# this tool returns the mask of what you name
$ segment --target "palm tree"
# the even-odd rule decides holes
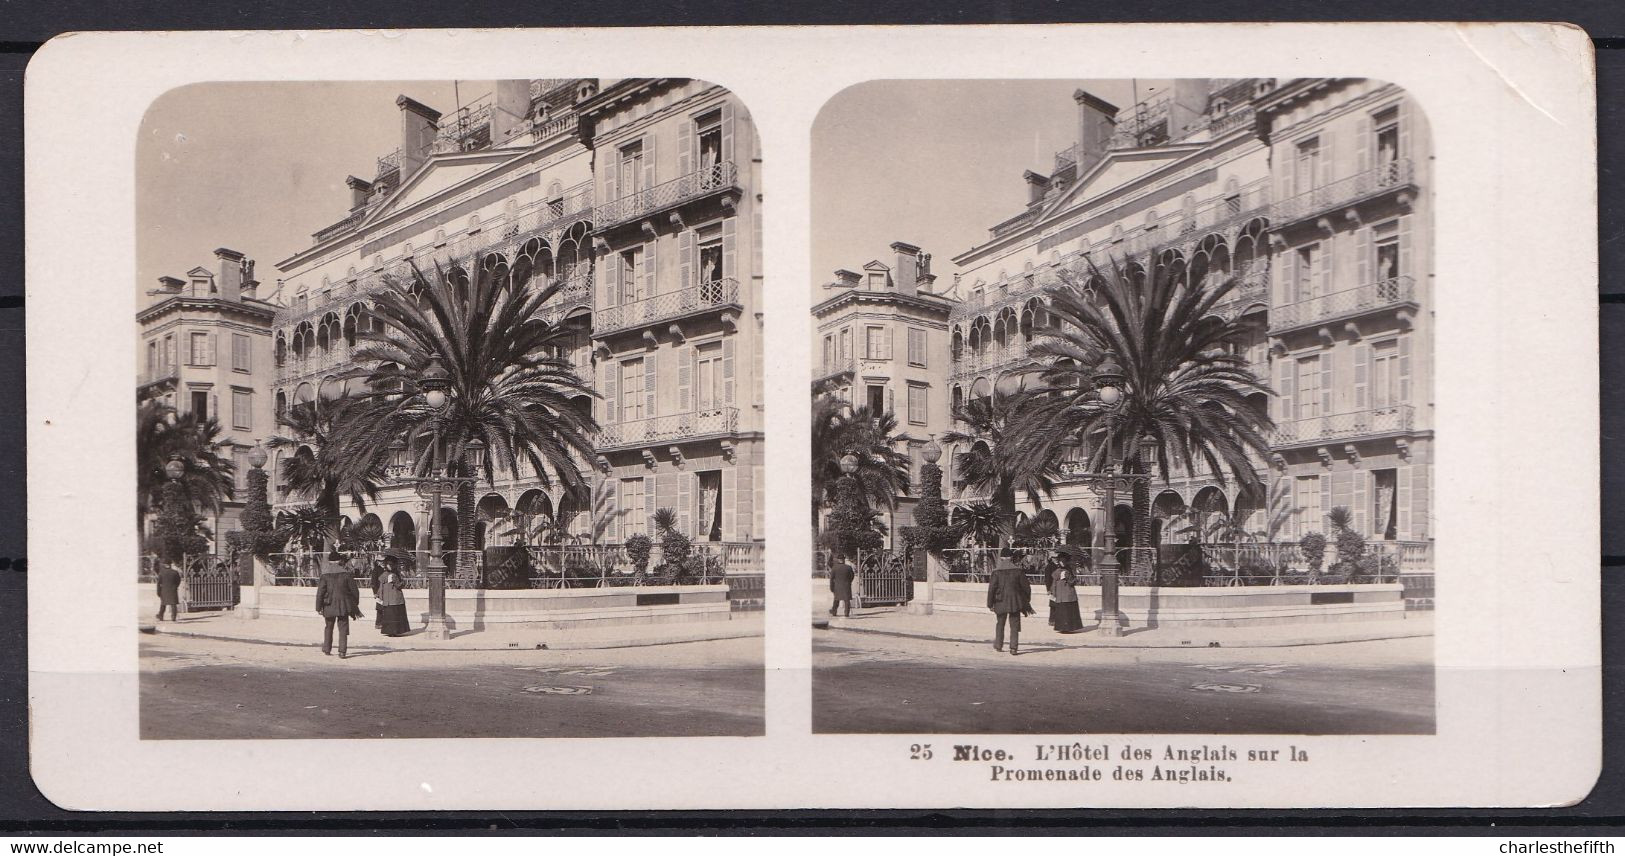
[[[378,366],[367,373],[368,391],[346,426],[342,442],[353,465],[359,466],[399,442],[406,443],[416,477],[428,477],[442,449],[451,474],[466,477],[457,490],[458,550],[471,553],[475,544],[474,476],[491,481],[498,470],[520,477],[522,461],[545,488],[557,480],[569,490],[582,490],[586,482],[571,455],[589,458],[597,422],[574,400],[595,395],[565,357],[573,333],[543,318],[542,309],[558,291],[556,283],[533,288],[485,265],[474,265],[472,278],[460,267],[444,270],[437,264],[432,277],[413,266],[410,283],[389,287],[374,295],[373,315],[383,322],[383,329],[364,332],[353,359]],[[421,378],[433,363],[446,372],[446,403],[437,409],[426,404]],[[487,451],[477,459],[473,451],[481,445]]]
[[[996,393],[988,397],[974,397],[955,410],[954,419],[960,427],[944,434],[943,443],[966,448],[958,457],[957,473],[962,481],[975,491],[986,494],[997,513],[1000,535],[1006,539],[1013,537],[1018,494],[1025,494],[1029,501],[1037,503],[1053,495],[1063,446],[1055,441],[1055,433],[1029,430],[1025,423],[1025,411],[1032,399],[1021,393],[1010,395]]]
[[[1043,389],[1026,414],[1028,430],[1089,441],[1088,464],[1097,472],[1110,462],[1136,474],[1152,471],[1165,482],[1175,461],[1194,474],[1203,468],[1224,485],[1227,473],[1249,490],[1261,483],[1248,454],[1267,455],[1266,435],[1274,422],[1249,396],[1271,390],[1248,369],[1245,359],[1232,352],[1244,339],[1246,329],[1235,320],[1224,321],[1212,311],[1235,287],[1234,278],[1210,285],[1198,273],[1189,284],[1175,269],[1159,265],[1150,279],[1115,262],[1107,275],[1094,266],[1088,288],[1069,272],[1061,273],[1061,282],[1046,289],[1052,313],[1061,323],[1037,343],[1032,351],[1044,366],[1039,376]],[[1108,358],[1118,364],[1126,378],[1120,404],[1108,408],[1094,395],[1093,371]],[[1150,541],[1150,483],[1138,478],[1133,484],[1133,547],[1146,549]],[[1117,460],[1105,461],[1108,434]]]
[[[290,431],[285,435],[273,435],[266,443],[272,449],[298,449],[280,465],[289,492],[312,501],[314,508],[325,514],[336,533],[343,498],[347,496],[364,513],[368,501],[373,500],[386,477],[388,448],[355,450],[344,447],[339,438],[359,405],[349,398],[327,403],[309,402],[295,404],[278,417],[278,423]]]
[[[157,400],[149,400],[139,405],[137,419],[138,488],[138,528],[143,527],[148,514],[159,506],[163,487],[169,480],[164,468],[172,456],[179,455],[187,465],[181,484],[193,508],[214,512],[234,495],[236,466],[232,461],[218,453],[220,426],[213,418],[199,420],[194,413],[179,417],[173,408]]]
[[[840,479],[844,476],[840,464],[845,455],[854,454],[858,463],[856,474],[862,499],[867,507],[895,507],[897,497],[910,493],[910,459],[894,447],[902,438],[897,432],[896,416],[891,412],[873,413],[868,406],[852,409],[845,400],[824,394],[814,401],[812,429],[812,523],[817,528],[821,509],[834,504]]]

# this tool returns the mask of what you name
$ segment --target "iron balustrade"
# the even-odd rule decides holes
[[[1282,421],[1278,422],[1272,443],[1277,446],[1319,443],[1332,440],[1349,439],[1376,435],[1408,432],[1414,430],[1414,407],[1408,403],[1358,411]]]
[[[322,229],[312,235],[313,243],[320,243],[336,236],[353,231],[367,213],[367,208],[353,212],[338,222]]]
[[[951,380],[962,380],[1016,366],[1029,358],[1031,345],[1027,342],[1018,340],[1001,347],[991,347],[984,353],[973,353],[968,350],[962,352],[959,358],[954,361],[950,376]]]
[[[376,159],[375,180],[391,172],[398,172],[401,165],[401,152],[398,148]]]
[[[1414,185],[1414,164],[1409,158],[1399,158],[1339,180],[1299,193],[1274,205],[1271,211],[1272,223],[1276,228],[1317,215],[1331,208],[1355,203],[1386,192]]]
[[[622,224],[667,208],[737,187],[737,170],[733,162],[719,162],[670,181],[627,193],[617,199],[598,206],[596,214],[598,228],[602,229]]]
[[[174,363],[169,365],[161,366],[143,374],[139,385],[144,386],[177,379],[179,375],[179,365]]]
[[[1417,301],[1413,277],[1406,275],[1389,278],[1271,308],[1269,324],[1272,333],[1321,323],[1346,316],[1361,314],[1408,304],[1415,305]]]
[[[719,308],[740,306],[740,286],[736,279],[726,277],[721,279],[605,308],[596,314],[594,320],[594,333],[598,334],[632,329]]]
[[[1212,117],[1209,121],[1208,126],[1211,133],[1215,137],[1243,127],[1249,127],[1253,124],[1256,114],[1254,108],[1248,105],[1233,107],[1226,112]]]
[[[858,360],[854,357],[849,356],[843,359],[838,358],[826,363],[814,378],[815,382],[822,381],[848,374],[855,374]]]
[[[554,322],[576,309],[592,307],[593,281],[591,274],[581,274],[558,282],[558,289],[542,308],[540,313],[541,317],[550,322]],[[578,365],[578,374],[583,378],[590,378],[590,363],[586,374],[581,373]]]
[[[600,450],[646,446],[735,433],[737,429],[738,409],[732,406],[702,409],[684,413],[612,422],[601,425],[596,444]]]

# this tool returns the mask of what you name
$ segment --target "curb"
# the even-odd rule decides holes
[[[761,629],[749,630],[741,629],[733,632],[716,632],[672,638],[636,639],[611,639],[598,642],[584,642],[573,640],[553,640],[530,644],[518,643],[495,645],[426,644],[413,646],[396,646],[373,643],[350,643],[350,651],[387,652],[391,651],[414,652],[459,652],[600,650],[658,646],[763,636]],[[201,632],[167,630],[143,626],[140,632],[150,635],[203,639],[290,648],[307,648],[319,645],[319,638],[308,642],[298,642],[256,639]]]
[[[1129,637],[1120,642],[1107,642],[1103,640],[1086,640],[1056,644],[1054,640],[1030,640],[1027,645],[1041,645],[1051,649],[1113,649],[1117,648],[1140,649],[1204,649],[1227,648],[1232,650],[1257,648],[1302,647],[1407,638],[1430,637],[1434,635],[1431,629],[1426,630],[1367,633],[1334,638],[1301,637],[1236,644],[1209,639],[1173,641],[1136,641]],[[957,643],[986,644],[990,638],[981,636],[949,636],[833,625],[826,622],[818,629],[833,629],[856,633]]]

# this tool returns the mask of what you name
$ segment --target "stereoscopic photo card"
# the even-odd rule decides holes
[[[1539,806],[1583,799],[1600,769],[1594,80],[1588,39],[1562,24],[1249,25],[72,34],[46,44],[30,67],[27,117],[32,770],[47,797],[75,809],[650,809]]]

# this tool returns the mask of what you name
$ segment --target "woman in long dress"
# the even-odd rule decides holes
[[[404,580],[401,571],[404,556],[400,550],[391,550],[386,553],[386,567],[378,577],[377,594],[378,629],[386,636],[395,637],[409,633],[411,628],[406,609],[402,588]]]
[[[1075,586],[1076,578],[1070,563],[1062,563],[1052,569],[1051,582],[1055,631],[1062,633],[1075,633],[1082,629],[1082,623]]]

